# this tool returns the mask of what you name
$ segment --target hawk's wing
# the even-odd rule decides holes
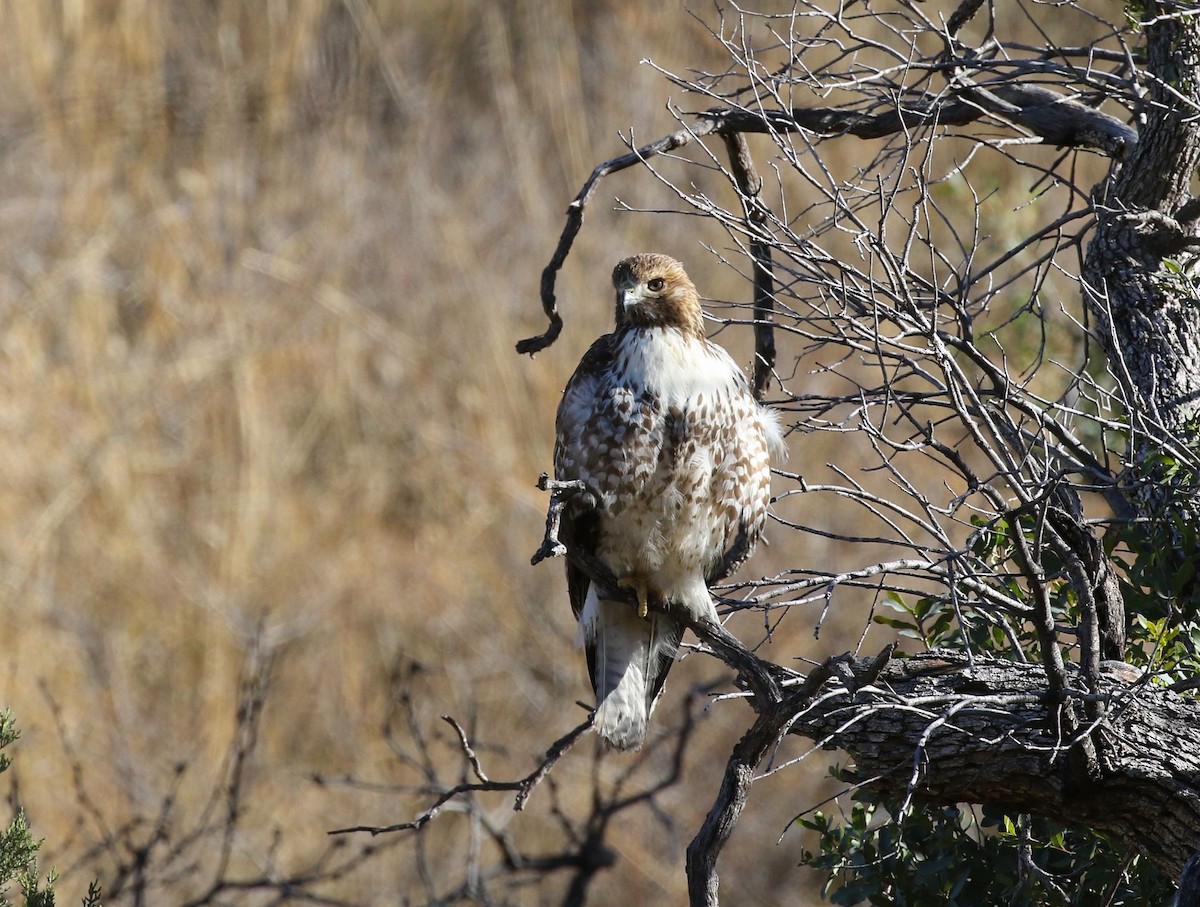
[[[714,496],[712,510],[714,519],[723,524],[723,544],[706,575],[706,582],[711,585],[731,575],[747,560],[765,528],[769,499],[770,453],[784,454],[782,434],[776,414],[760,405],[754,397],[745,376],[727,356],[721,355],[737,375],[736,390],[725,400],[714,417],[714,430],[721,434],[724,457],[713,475]]]
[[[565,387],[557,412],[554,460],[556,478],[560,480],[582,480],[589,483],[590,506],[582,495],[574,497],[562,515],[559,539],[568,546],[595,556],[599,538],[600,485],[589,479],[603,474],[593,439],[597,427],[595,422],[605,420],[605,413],[597,411],[607,371],[613,366],[615,336],[607,333],[597,339],[585,354]],[[568,559],[567,564],[568,590],[572,610],[576,618],[580,617],[590,583],[588,577]]]
[[[751,534],[751,523],[745,520],[740,520],[737,530],[732,539],[732,543],[706,577],[706,583],[710,586],[723,580],[732,574],[744,564],[751,554],[759,536],[761,529]]]

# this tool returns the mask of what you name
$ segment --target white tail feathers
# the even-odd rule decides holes
[[[598,702],[594,725],[597,733],[612,746],[622,750],[638,749],[644,741],[649,717],[662,686],[661,680],[670,667],[677,651],[683,628],[663,614],[653,613],[641,619],[632,605],[622,602],[598,601],[590,590],[580,625],[582,638],[589,651],[592,680]]]

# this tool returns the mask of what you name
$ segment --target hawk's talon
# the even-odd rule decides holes
[[[618,578],[617,585],[623,588],[631,589],[635,591],[638,603],[637,612],[640,619],[648,619],[648,598],[649,592],[648,585],[641,577],[630,576]]]

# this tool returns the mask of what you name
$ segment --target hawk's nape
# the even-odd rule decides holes
[[[637,596],[638,605],[600,598],[586,574],[568,561],[568,586],[597,699],[595,726],[600,736],[619,749],[637,749],[644,741],[648,719],[678,650],[683,627],[657,607],[665,602],[684,607],[696,618],[717,620],[707,581],[747,555],[763,531],[769,499],[769,451],[783,447],[776,414],[754,400],[746,377],[724,350],[706,340],[698,294],[679,262],[662,254],[640,254],[621,261],[612,274],[616,293],[616,328],[593,343],[568,383],[558,410],[555,467],[558,480],[581,480],[590,492],[587,506],[577,504],[564,512],[561,537],[568,547],[592,555]]]

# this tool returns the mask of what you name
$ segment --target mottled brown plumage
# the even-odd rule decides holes
[[[562,539],[591,552],[638,594],[642,608],[599,599],[584,573],[568,565],[568,586],[597,699],[596,731],[619,749],[641,746],[647,721],[678,648],[683,627],[648,605],[669,601],[689,609],[695,616],[717,620],[707,585],[729,574],[748,556],[764,527],[769,497],[769,449],[782,444],[776,415],[755,402],[743,373],[722,349],[705,339],[699,296],[680,263],[667,256],[650,252],[622,260],[612,274],[616,295],[616,329],[594,342],[569,381],[558,410],[555,469],[558,479],[584,481],[594,506],[574,506],[564,516]]]

